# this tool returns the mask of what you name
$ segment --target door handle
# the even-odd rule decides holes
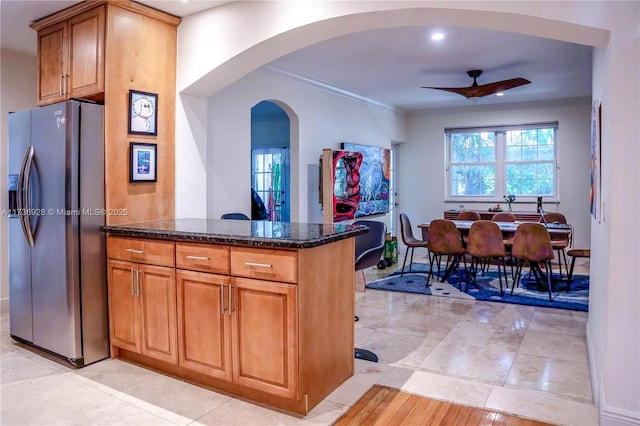
[[[249,262],[245,262],[245,266],[249,266],[266,268],[270,268],[274,267],[270,264],[268,264]]]
[[[137,295],[140,295],[141,293],[141,288],[139,274],[140,276],[140,271],[138,270],[136,270],[136,275],[137,291]]]
[[[129,252],[137,254],[143,254],[144,252],[144,250],[139,250],[127,248],[127,249],[124,250],[127,252]]]
[[[24,198],[22,203],[26,213],[29,213],[31,207],[29,203],[29,197],[30,193],[29,189],[29,185],[31,174],[31,170],[34,160],[35,150],[33,146],[30,146],[27,151],[27,159],[24,173],[23,196]],[[24,217],[24,229],[26,229],[26,235],[28,244],[29,243],[30,247],[34,247],[34,236],[33,231],[31,227],[30,215],[26,214]]]
[[[62,74],[60,74],[59,81],[59,95],[62,96],[63,94],[63,83],[64,75]]]
[[[225,311],[224,298],[224,294],[225,284],[223,283],[221,284],[220,293],[221,309],[221,313],[224,313]]]
[[[188,255],[185,257],[190,260],[209,260],[209,257],[200,256],[196,256]]]
[[[232,297],[232,293],[233,285],[231,284],[229,284],[228,301],[228,311],[230,315],[232,314],[233,310]]]
[[[29,242],[25,221],[25,217],[24,194],[24,182],[25,170],[31,146],[25,150],[25,152],[21,164],[19,172],[17,194],[17,204],[18,216],[24,237],[27,242]]]
[[[130,270],[131,276],[131,294],[133,295],[137,294],[135,292],[134,273],[134,270],[132,269]]]

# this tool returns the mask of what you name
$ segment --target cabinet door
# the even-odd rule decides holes
[[[175,270],[171,268],[148,265],[137,265],[139,288],[138,286],[142,334],[142,354],[172,363],[177,364],[178,360],[177,342],[176,295]]]
[[[232,309],[233,381],[239,384],[275,395],[297,399],[298,364],[297,349],[297,285],[249,279],[235,278],[231,280]]]
[[[110,328],[110,340],[112,345],[136,352],[141,352],[141,344],[138,307],[138,298],[136,294],[136,277],[135,272],[136,268],[136,264],[121,261],[109,260],[108,267],[109,316]]]
[[[178,270],[177,274],[178,290],[178,333],[180,345],[179,356],[179,364],[183,367],[208,375],[226,380],[231,381],[230,315],[228,311],[228,277],[200,272]]]
[[[64,77],[68,72],[66,66],[68,60],[67,39],[67,22],[62,22],[51,26],[38,32],[38,105],[47,104],[65,100],[64,85]]]
[[[66,90],[70,97],[88,97],[104,91],[104,59],[105,7],[101,6],[69,19],[68,23],[69,39],[69,70],[66,83]]]

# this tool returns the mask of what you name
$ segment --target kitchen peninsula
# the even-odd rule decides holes
[[[126,359],[204,385],[275,407],[304,415],[354,373],[354,237],[366,232],[366,227],[338,224],[334,225],[199,219],[175,219],[140,223],[106,226],[111,356]]]

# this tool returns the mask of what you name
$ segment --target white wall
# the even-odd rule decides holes
[[[285,79],[271,71],[257,70],[220,92],[209,100],[208,111],[208,138],[207,211],[208,217],[215,218],[228,211],[250,212],[248,192],[250,185],[250,160],[251,138],[250,131],[251,107],[263,100],[276,100],[287,105],[296,115],[291,120],[298,123],[298,135],[291,134],[292,205],[291,210],[292,221],[322,223],[322,213],[318,200],[318,162],[323,148],[338,149],[340,142],[349,142],[390,148],[392,140],[404,140],[404,118],[389,109],[357,101]]]
[[[0,127],[1,131],[0,146],[0,212],[4,212],[8,208],[7,183],[8,170],[7,165],[8,139],[7,118],[8,112],[19,111],[35,107],[37,99],[37,61],[35,56],[3,49],[1,53],[0,74]],[[0,214],[0,301],[9,297],[8,280],[8,258],[7,245],[8,239],[7,214]]]
[[[457,209],[461,203],[467,209],[485,210],[496,203],[445,202],[445,151],[444,128],[536,123],[557,121],[559,201],[558,205],[545,203],[545,211],[558,211],[563,213],[575,229],[574,247],[590,248],[589,182],[590,174],[590,126],[591,98],[584,98],[563,101],[488,105],[475,104],[469,107],[419,111],[409,114],[407,130],[407,143],[401,145],[398,150],[399,211],[407,213],[414,223],[443,217],[443,210]],[[514,210],[535,211],[536,203],[524,204],[516,202]]]
[[[265,63],[301,47],[348,32],[402,25],[454,25],[510,31],[595,46],[593,62],[593,97],[602,100],[603,221],[591,223],[591,284],[590,313],[587,330],[594,393],[600,410],[602,424],[640,424],[640,324],[639,320],[640,298],[636,267],[640,254],[640,221],[635,207],[640,205],[640,193],[635,185],[640,179],[640,148],[638,142],[640,107],[640,2],[582,1],[520,1],[516,2],[422,1],[407,2],[368,1],[312,2],[263,1],[259,2],[237,2],[185,18],[179,28],[178,69],[178,92],[207,99],[224,87]],[[177,136],[182,135],[180,155],[195,161],[204,161],[195,154],[202,146],[202,140],[189,127],[189,117],[181,117],[178,113]],[[200,203],[202,194],[178,179],[176,186],[180,203]],[[201,106],[194,114],[206,114],[206,107]],[[216,174],[216,167],[205,167]],[[630,206],[635,215],[629,217]]]

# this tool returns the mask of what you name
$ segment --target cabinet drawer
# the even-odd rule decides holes
[[[142,263],[173,267],[175,264],[175,246],[174,242],[132,238],[112,237],[107,237],[107,256],[112,259],[116,259]]]
[[[297,252],[291,251],[231,247],[231,274],[237,276],[264,279],[268,280],[289,282],[293,283],[297,282]]]
[[[228,246],[222,246],[194,243],[188,243],[178,242],[176,245],[176,267],[180,269],[185,269],[198,271],[220,273],[225,274],[229,274],[229,250]]]

